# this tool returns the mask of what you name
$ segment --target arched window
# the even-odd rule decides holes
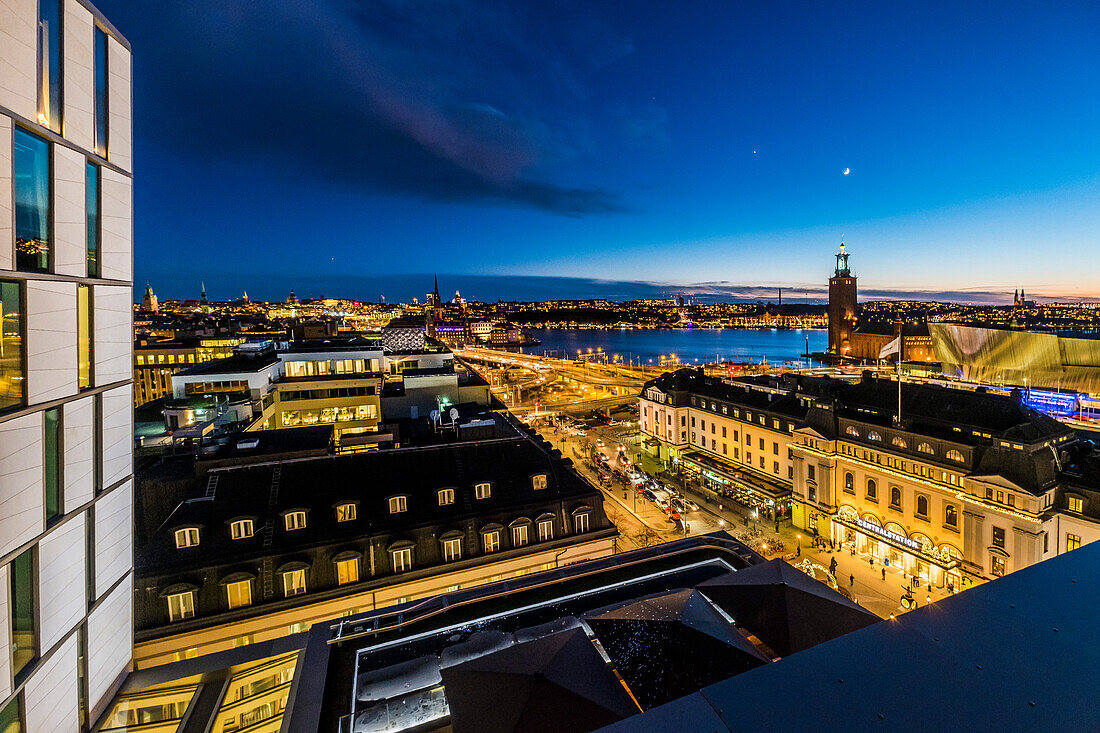
[[[923,495],[918,495],[916,505],[916,515],[923,518],[928,518],[928,497]]]
[[[902,492],[900,487],[895,486],[891,488],[891,495],[890,504],[891,508],[900,509],[902,508]]]
[[[849,435],[857,437],[861,436],[858,429],[853,426],[847,426],[845,432]]]
[[[880,434],[874,431],[872,431],[867,434],[867,439],[873,441],[881,441],[882,439]]]
[[[946,453],[946,459],[958,462],[962,462],[965,460],[963,455],[960,451],[952,449]]]
[[[849,493],[854,493],[854,477],[852,473],[848,472],[849,473],[845,473],[844,484],[844,490]]]
[[[877,486],[876,482],[872,479],[868,479],[866,489],[866,498],[870,500],[877,500]]]
[[[892,445],[903,449],[907,449],[907,444],[906,440],[898,436],[894,436],[891,441]]]
[[[917,448],[918,452],[934,455],[935,451],[931,445],[925,442],[921,442]]]
[[[846,505],[842,505],[838,511],[838,517],[846,521],[851,522],[858,520],[859,516],[857,511],[852,506]]]
[[[200,541],[199,538],[199,527],[188,527],[174,531],[176,548],[184,548],[198,545]]]
[[[945,525],[952,528],[958,528],[958,510],[954,505],[948,504],[945,508]]]

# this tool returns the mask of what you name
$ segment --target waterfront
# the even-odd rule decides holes
[[[636,330],[601,329],[530,329],[529,334],[540,341],[542,345],[523,349],[527,354],[576,357],[579,352],[598,351],[618,356],[625,362],[658,363],[673,354],[684,364],[711,363],[717,361],[758,362],[765,361],[775,364],[803,361],[808,345],[810,353],[824,351],[827,345],[827,330],[719,329],[658,329]]]

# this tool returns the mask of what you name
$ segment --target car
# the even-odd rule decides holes
[[[596,446],[599,448],[603,448],[605,445],[604,441],[600,438],[597,438],[596,442]]]
[[[657,499],[656,495],[652,491],[648,489],[643,489],[642,493],[645,498],[651,501],[656,501]]]
[[[659,497],[654,501],[655,505],[664,511],[668,511],[670,507],[668,501],[663,498]]]
[[[699,505],[689,499],[684,498],[683,500],[686,507],[693,511],[699,511]]]

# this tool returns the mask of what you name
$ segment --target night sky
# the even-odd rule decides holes
[[[1010,302],[1014,287],[1050,297],[1100,297],[1100,3],[950,2],[516,2],[352,0],[97,0],[96,4],[131,42],[134,53],[136,285],[152,284],[161,297],[195,297],[203,279],[211,298],[284,298],[292,286],[298,295],[400,300],[423,294],[438,271],[441,289],[481,299],[661,295],[683,290],[754,297],[783,285],[787,298],[824,284],[843,234],[863,291]]]

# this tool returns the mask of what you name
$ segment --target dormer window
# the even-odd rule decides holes
[[[346,522],[355,520],[357,517],[357,505],[353,502],[341,503],[336,508],[336,518],[337,522]]]
[[[176,547],[180,549],[199,545],[200,541],[199,534],[199,530],[196,526],[180,529],[175,531],[175,539]]]
[[[891,443],[893,446],[905,449],[907,448],[907,442],[901,437],[896,436],[892,438]]]
[[[407,496],[396,496],[388,499],[389,511],[391,514],[402,513],[407,510]]]
[[[845,430],[845,434],[857,437],[861,436],[858,429],[853,426],[847,426]]]
[[[306,527],[306,515],[305,511],[293,511],[285,514],[284,519],[285,528],[288,532],[302,529]]]
[[[931,445],[925,442],[923,442],[918,445],[917,450],[922,453],[934,455],[935,451]]]
[[[232,540],[237,540],[249,538],[254,535],[254,523],[252,519],[243,519],[234,521],[230,523],[230,535]]]
[[[437,495],[438,497],[438,506],[446,506],[454,504],[455,496],[454,488],[445,488],[438,491]]]
[[[949,461],[950,460],[962,463],[965,460],[963,455],[960,451],[956,450],[951,450],[947,452],[946,457]]]
[[[475,495],[476,499],[480,500],[489,498],[491,495],[491,485],[487,482],[483,482],[475,485]]]
[[[532,488],[537,491],[546,489],[547,485],[547,474],[537,474],[532,477]]]

